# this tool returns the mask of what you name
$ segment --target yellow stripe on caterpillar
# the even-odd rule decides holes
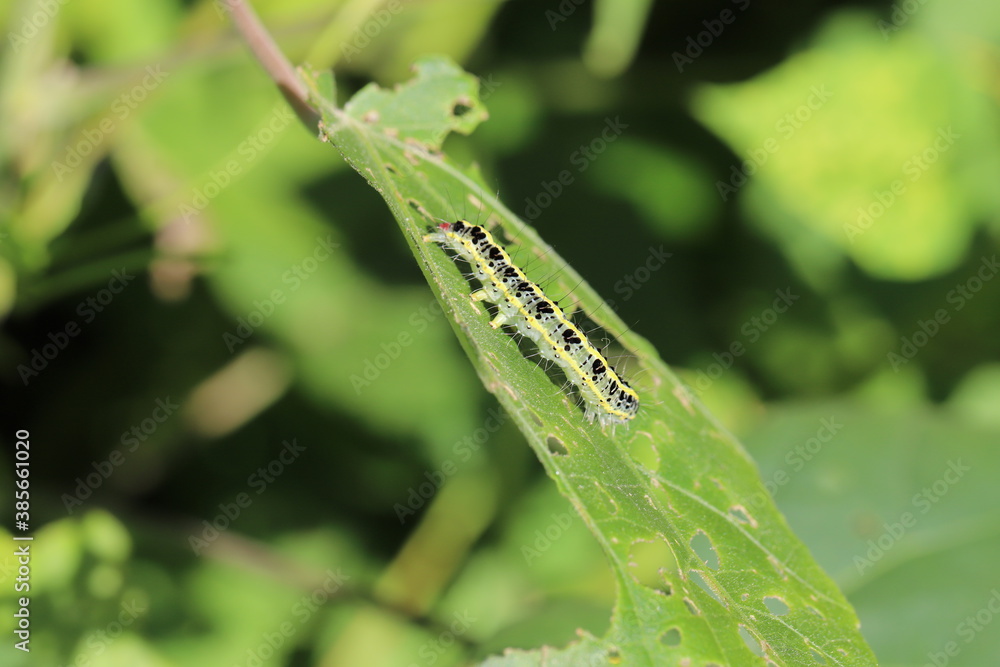
[[[441,223],[436,231],[424,237],[424,241],[434,241],[452,250],[469,264],[483,287],[470,295],[474,301],[488,301],[497,305],[498,313],[489,324],[495,329],[508,323],[537,345],[541,355],[557,364],[572,384],[577,387],[584,402],[586,418],[590,421],[597,420],[601,426],[624,424],[635,417],[639,406],[639,396],[610,365],[602,354],[554,301],[545,296],[541,288],[529,279],[485,228],[460,220],[453,223]]]

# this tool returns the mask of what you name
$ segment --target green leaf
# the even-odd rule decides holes
[[[993,122],[994,106],[981,100],[965,58],[917,32],[886,36],[873,29],[877,19],[868,13],[846,13],[829,20],[810,45],[774,68],[742,83],[703,86],[693,98],[693,114],[729,144],[738,158],[717,186],[722,199],[739,196],[749,220],[775,241],[802,274],[817,284],[830,283],[847,258],[875,278],[909,281],[942,274],[961,263],[982,220],[981,205],[995,196],[995,187],[987,193],[964,175],[971,172],[994,184],[1000,175],[1000,162],[996,158],[1000,139]]]
[[[866,635],[885,665],[919,665],[936,662],[956,666],[992,665],[1000,651],[1000,634],[992,631],[976,633],[974,642],[968,639],[978,613],[999,596],[1000,578],[994,566],[1000,556],[1000,496],[993,473],[1000,465],[1000,452],[995,445],[1000,431],[997,424],[985,421],[978,425],[963,412],[966,391],[986,392],[1000,385],[985,371],[973,372],[944,408],[918,400],[909,405],[887,406],[885,401],[849,399],[773,405],[762,422],[747,439],[790,522],[800,536],[822,556],[822,562],[844,587],[864,622]],[[961,650],[942,653],[951,642]]]
[[[590,70],[601,76],[610,77],[620,75],[633,61],[639,46],[652,4],[649,0],[600,0],[594,6],[594,26],[587,40],[584,52],[584,60]],[[559,25],[554,12],[547,12],[546,16],[553,29]],[[566,14],[561,14],[563,18],[567,18]]]
[[[536,234],[492,195],[473,169],[463,169],[438,151],[450,131],[470,132],[487,115],[478,99],[475,79],[442,59],[418,62],[416,79],[390,92],[369,85],[341,110],[332,101],[330,78],[303,75],[323,116],[321,132],[385,200],[483,382],[519,426],[563,495],[569,499],[607,554],[620,592],[609,632],[603,639],[587,635],[567,648],[513,653],[486,661],[489,665],[677,664],[686,659],[692,664],[871,665],[876,661],[860,634],[855,612],[776,511],[745,451],[677,380],[648,342],[629,330],[593,289]],[[570,295],[584,313],[617,340],[632,361],[625,373],[643,401],[638,415],[629,428],[603,429],[586,421],[581,409],[535,361],[525,357],[514,337],[491,328],[486,307],[470,300],[470,285],[455,262],[437,245],[422,240],[433,222],[464,217],[486,224],[532,277],[557,299]]]

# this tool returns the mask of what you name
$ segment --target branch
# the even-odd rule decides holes
[[[278,87],[282,94],[304,124],[311,130],[317,129],[320,119],[319,113],[309,104],[307,89],[297,76],[294,67],[281,51],[272,37],[253,10],[245,0],[223,0],[224,4],[230,11],[236,28],[262,66]]]

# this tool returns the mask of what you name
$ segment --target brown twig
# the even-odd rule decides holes
[[[224,0],[225,6],[230,10],[234,24],[254,55],[268,74],[274,81],[282,94],[294,110],[302,122],[311,130],[316,130],[320,120],[319,112],[309,104],[307,89],[297,76],[294,67],[281,51],[254,11],[245,0]]]

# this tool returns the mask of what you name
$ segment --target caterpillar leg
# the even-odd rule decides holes
[[[497,329],[508,322],[509,319],[507,315],[501,310],[489,323],[492,328]]]

